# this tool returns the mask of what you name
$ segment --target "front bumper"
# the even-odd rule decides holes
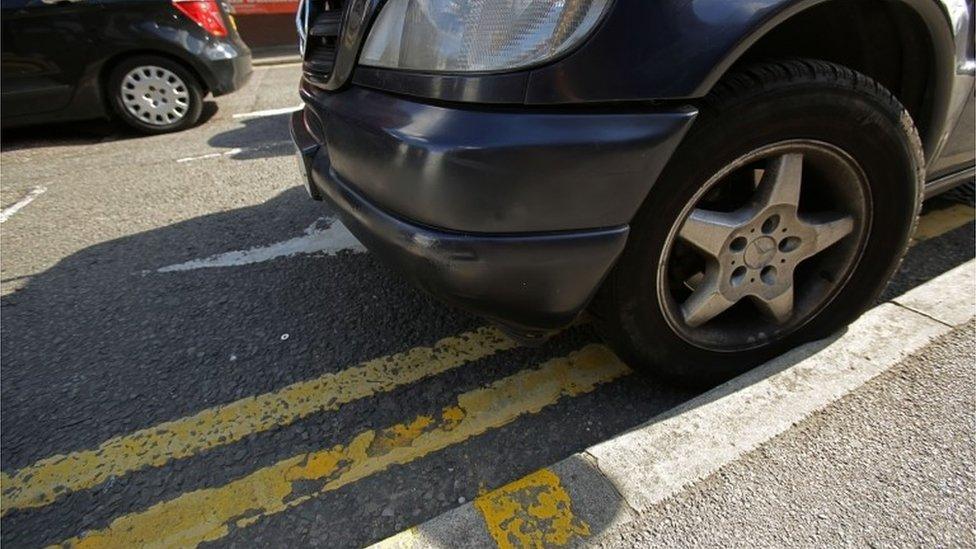
[[[310,193],[332,204],[345,224],[367,247],[400,269],[418,285],[450,303],[486,317],[524,335],[558,329],[571,322],[587,304],[625,246],[630,219],[696,114],[690,108],[664,113],[610,114],[532,113],[462,110],[428,105],[358,88],[332,94],[305,90],[306,107],[292,116],[292,133],[306,171]]]

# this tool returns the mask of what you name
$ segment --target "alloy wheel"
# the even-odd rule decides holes
[[[842,288],[861,253],[869,220],[867,180],[855,161],[841,150],[825,143],[810,141],[792,141],[758,149],[734,161],[709,180],[682,213],[668,237],[658,273],[658,291],[665,317],[679,335],[693,345],[713,350],[734,351],[757,346],[788,335],[811,319]]]

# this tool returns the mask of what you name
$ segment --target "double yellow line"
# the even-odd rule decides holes
[[[189,545],[222,537],[233,527],[246,527],[261,517],[281,512],[329,490],[334,490],[396,464],[402,464],[463,441],[529,413],[534,413],[564,397],[585,393],[630,371],[608,349],[592,344],[568,356],[551,360],[536,369],[524,370],[486,387],[465,393],[436,416],[419,416],[408,422],[361,433],[344,444],[313,453],[294,456],[222,486],[194,491],[155,505],[143,511],[119,517],[105,529],[67,540],[66,545]],[[107,480],[188,457],[209,449],[237,442],[249,435],[288,425],[312,414],[335,410],[344,404],[428,378],[514,347],[514,343],[493,328],[482,328],[423,347],[373,360],[269,393],[210,408],[193,415],[104,441],[97,448],[50,457],[10,474],[0,474],[0,512],[46,506],[69,493],[92,488]],[[915,241],[928,239],[973,221],[973,208],[956,206],[923,216]],[[307,482],[317,485],[308,492]]]
[[[461,394],[454,405],[445,407],[438,416],[417,416],[413,420],[381,429],[362,432],[346,443],[313,453],[296,455],[219,487],[197,490],[155,505],[144,511],[120,517],[104,529],[67,540],[62,544],[77,547],[189,546],[222,538],[233,528],[244,528],[264,517],[282,512],[326,492],[332,491],[398,464],[404,464],[506,424],[525,414],[537,412],[562,398],[591,391],[599,385],[627,374],[630,370],[603,346],[592,344],[566,357],[550,360],[537,369],[524,370],[482,388]]]
[[[311,380],[290,385],[276,392],[259,395],[201,411],[197,414],[107,440],[94,449],[52,456],[8,475],[0,474],[0,507],[3,515],[12,510],[45,506],[68,493],[95,487],[107,480],[149,467],[159,467],[170,461],[191,456],[199,452],[238,441],[249,435],[288,425],[311,414],[334,410],[342,405],[433,376],[514,347],[514,343],[494,328],[483,328],[442,340],[430,347],[418,347],[402,353],[380,358]]]

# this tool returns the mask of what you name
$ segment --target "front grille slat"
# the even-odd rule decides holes
[[[319,47],[307,54],[302,68],[307,72],[313,73],[317,75],[327,76],[333,70],[335,61],[336,53],[335,47]]]
[[[313,6],[310,16],[310,21],[303,65],[303,72],[310,81],[316,82],[323,82],[327,80],[335,65],[341,27],[344,2],[337,0],[328,0],[324,2],[318,1],[318,10]]]
[[[334,10],[322,14],[318,16],[310,27],[308,32],[309,36],[324,37],[338,37],[340,29],[341,13]]]

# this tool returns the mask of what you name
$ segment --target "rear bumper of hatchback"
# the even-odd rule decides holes
[[[197,54],[201,75],[206,82],[207,87],[215,97],[231,93],[243,87],[249,80],[253,72],[251,51],[240,39],[222,39],[206,44]]]
[[[572,322],[585,307],[625,246],[631,219],[694,117],[693,109],[631,113],[452,108],[422,103],[357,87],[332,94],[303,87],[304,109],[293,114],[291,128],[312,197],[328,201],[348,227],[367,247],[398,268],[421,287],[452,304],[488,318],[526,337],[558,329]]]

